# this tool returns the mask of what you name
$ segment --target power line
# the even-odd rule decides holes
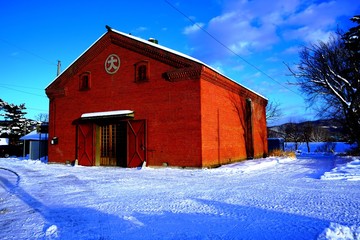
[[[41,97],[47,98],[46,96],[34,93],[27,92],[25,91],[19,90],[12,88],[4,86],[0,86],[0,88],[3,88],[14,91],[19,92],[30,95]]]
[[[193,24],[205,33],[211,38],[226,49],[233,54],[238,57],[247,64],[266,76],[268,78],[275,82],[284,88],[296,94],[297,95],[301,96],[300,94],[294,91],[288,87],[284,85],[269,75],[258,67],[247,60],[234,51],[219,40],[209,32],[197,23],[194,21],[187,15],[181,11],[167,0],[164,0],[167,4],[178,12],[186,18]]]
[[[5,40],[0,38],[0,40],[6,43],[7,44],[17,48],[18,49],[36,57],[46,62],[51,65],[57,65],[57,64],[41,56],[30,51],[16,45],[9,42]]]
[[[32,108],[26,107],[26,109],[37,111],[43,112],[47,112],[49,111],[44,109]]]
[[[27,86],[23,86],[10,84],[4,84],[0,83],[0,87],[3,86],[7,86],[19,88],[29,89],[38,90],[45,90],[42,88],[36,88]]]

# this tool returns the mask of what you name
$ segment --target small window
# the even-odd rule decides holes
[[[142,65],[138,67],[138,79],[136,80],[140,81],[144,81],[147,80],[147,75],[146,70],[147,70],[145,65]]]
[[[84,73],[80,75],[79,88],[82,91],[89,90],[90,88],[90,74],[91,73],[87,72],[85,73]]]
[[[144,82],[149,80],[149,71],[148,62],[146,61],[142,61],[136,64],[135,65],[135,82]]]

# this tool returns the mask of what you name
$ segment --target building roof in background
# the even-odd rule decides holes
[[[33,131],[26,135],[20,138],[20,140],[25,140],[38,141],[42,140],[40,141],[47,141],[48,139],[48,134],[46,133],[37,133],[36,129],[35,131]]]

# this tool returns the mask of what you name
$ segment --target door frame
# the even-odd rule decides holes
[[[98,120],[94,121],[79,122],[76,126],[76,144],[75,159],[78,159],[80,165],[91,166],[101,166],[101,131],[100,129],[102,125],[115,125],[121,123],[126,125],[126,161],[126,166],[122,167],[138,167],[147,161],[147,123],[146,119],[141,119],[135,120],[131,119],[121,120],[118,119],[109,121],[108,119],[102,121]],[[117,159],[117,166],[121,165],[119,159]],[[87,132],[83,132],[85,128],[89,128]],[[86,159],[82,158],[86,155]],[[82,152],[84,149],[85,153]]]

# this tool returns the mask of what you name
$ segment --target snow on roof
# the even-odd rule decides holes
[[[163,50],[174,54],[190,60],[206,66],[216,71],[215,69],[214,69],[197,59],[182,53],[172,49],[166,47],[152,42],[148,40],[143,39],[139,37],[134,36],[129,34],[124,33],[114,29],[112,29],[112,32],[114,32],[118,34],[132,39],[143,43]]]
[[[230,78],[226,76],[222,73],[214,68],[197,59],[185,54],[169,48],[152,42],[148,40],[143,39],[139,37],[134,36],[114,29],[108,28],[109,29],[113,32],[123,36],[143,43],[151,46],[171,53],[176,55],[187,59],[200,64],[214,71],[215,72],[240,86],[267,100],[267,98],[256,92],[250,89]],[[46,88],[48,87],[71,66],[83,55],[105,35],[107,33],[105,33],[100,37],[90,46],[74,61],[58,76],[49,84]]]
[[[0,138],[0,145],[8,145],[9,143],[9,139],[7,138]]]
[[[119,110],[115,111],[109,111],[101,112],[85,113],[81,115],[81,117],[82,119],[87,118],[107,117],[125,116],[130,116],[134,114],[134,111],[130,110]]]
[[[46,133],[37,133],[36,129],[35,131],[33,131],[26,135],[20,138],[20,140],[33,140],[37,141],[41,140],[45,141],[48,140],[48,134]]]
[[[158,44],[152,42],[135,36],[118,31],[119,30],[112,29],[112,31],[119,34],[132,39],[139,41],[143,43],[163,50],[174,54],[190,60],[200,64],[206,67],[223,76],[233,82],[248,90],[265,99],[268,99],[266,98],[260,94],[246,87],[230,78],[226,76],[222,73],[220,72],[216,69],[212,67],[197,59],[183,53],[177,51]]]

